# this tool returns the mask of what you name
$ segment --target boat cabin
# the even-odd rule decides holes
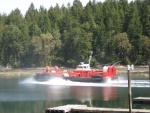
[[[81,63],[77,66],[76,70],[90,70],[90,65],[88,63],[80,62]]]

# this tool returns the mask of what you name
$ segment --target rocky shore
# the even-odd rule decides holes
[[[21,68],[17,69],[5,68],[6,69],[1,69],[0,72],[0,76],[12,77],[23,76],[32,76],[36,74],[37,73],[39,73],[43,71],[45,69],[43,68]]]

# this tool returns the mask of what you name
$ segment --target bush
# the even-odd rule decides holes
[[[123,61],[123,64],[127,65],[131,65],[132,64],[128,57],[125,57]]]

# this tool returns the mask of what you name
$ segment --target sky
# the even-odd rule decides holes
[[[35,8],[38,9],[41,7],[39,6],[44,6],[44,8],[48,9],[52,6],[55,7],[57,2],[60,7],[64,4],[66,7],[69,2],[72,6],[74,0],[0,0],[0,14],[10,14],[12,10],[15,10],[17,8],[20,10],[23,15],[25,15],[26,12],[31,4],[32,3],[33,3]],[[81,2],[84,7],[90,0],[81,0],[80,0],[80,2]],[[103,2],[106,0],[95,0],[98,2]],[[132,0],[127,0],[130,1]],[[92,1],[94,0],[91,0]]]

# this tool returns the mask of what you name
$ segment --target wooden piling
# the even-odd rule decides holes
[[[127,70],[128,76],[128,95],[129,109],[129,113],[132,113],[132,97],[131,84],[131,77],[130,68],[131,68],[128,64],[128,72]]]
[[[149,82],[150,80],[150,61],[149,63]]]

